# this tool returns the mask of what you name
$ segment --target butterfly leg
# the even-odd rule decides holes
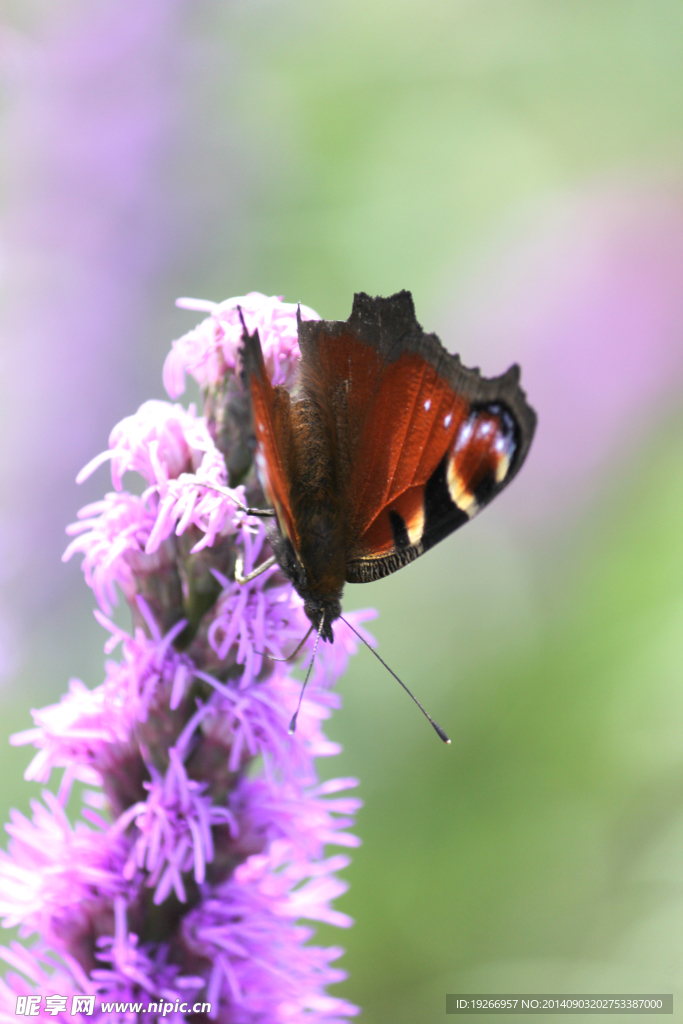
[[[203,482],[197,482],[195,486],[201,486],[219,493],[233,501],[237,507],[248,515],[261,518],[268,518],[275,517],[276,513],[274,509],[262,509],[247,507],[236,498],[227,488]]]
[[[312,624],[306,634],[291,654],[284,658],[279,658],[265,652],[257,652],[261,656],[269,658],[268,660],[286,663],[292,661],[297,655],[307,640],[314,628]]]
[[[238,584],[243,585],[253,580],[276,564],[276,557],[272,556],[247,575],[243,575],[244,562],[241,556],[237,556],[235,567],[235,580]]]
[[[248,515],[261,518],[271,518],[276,516],[276,513],[274,509],[260,509],[247,507],[240,504],[237,506]]]
[[[298,703],[289,725],[288,732],[291,736],[295,733],[298,715],[300,710],[305,690],[312,672],[319,641],[324,629],[325,617],[324,611],[321,616],[319,627],[317,633],[314,647],[312,657],[305,676],[300,693]],[[310,629],[305,638],[310,634]]]

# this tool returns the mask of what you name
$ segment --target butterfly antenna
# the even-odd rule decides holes
[[[351,630],[373,654],[384,667],[396,680],[407,693],[430,723],[442,741],[447,744],[451,744],[451,740],[445,732],[428,713],[419,701],[410,690],[374,649],[354,627],[342,616],[340,616],[342,620]]]
[[[320,625],[317,632],[313,653],[301,690],[296,710],[290,722],[288,733],[292,736],[296,729],[297,718],[300,710],[305,689],[308,683],[313,667],[319,641],[324,626],[325,616],[324,611],[321,616]],[[310,629],[308,635],[303,639],[306,639],[310,633]]]

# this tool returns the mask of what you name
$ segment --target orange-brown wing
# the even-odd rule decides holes
[[[515,476],[527,453],[537,420],[519,385],[519,368],[513,367],[502,377],[488,379],[462,366],[458,357],[447,353],[436,336],[425,334],[416,320],[410,293],[403,292],[385,300],[357,294],[349,322],[310,321],[301,324],[299,334],[302,353],[302,388],[312,399],[329,404],[336,428],[336,444],[347,528],[347,582],[365,582],[389,574],[414,559],[481,510]]]
[[[289,393],[282,387],[273,387],[266,371],[258,333],[250,335],[245,329],[241,351],[244,382],[251,399],[252,414],[257,443],[256,464],[260,481],[267,498],[275,510],[282,533],[290,539],[295,549],[299,549],[299,541],[291,508],[289,472],[292,433],[290,399]]]

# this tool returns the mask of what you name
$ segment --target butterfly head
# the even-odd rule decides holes
[[[341,616],[341,602],[336,599],[327,599],[311,598],[304,601],[304,611],[311,622],[320,632],[321,639],[330,643],[334,643],[334,635],[332,627],[332,622]]]

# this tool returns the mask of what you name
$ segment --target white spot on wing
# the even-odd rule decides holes
[[[427,412],[431,407],[431,399],[427,399],[424,403],[424,408]]]
[[[469,442],[473,432],[473,421],[471,417],[461,428],[457,436],[454,448],[455,452],[462,450]]]
[[[447,428],[449,427],[452,420],[452,415],[453,414],[449,413],[445,416],[444,421],[444,427]]]
[[[447,485],[451,499],[457,507],[471,518],[478,512],[479,508],[474,496],[468,489],[464,481],[456,469],[455,461],[452,457],[448,462],[447,471]]]
[[[421,540],[424,532],[425,518],[424,508],[420,507],[415,514],[410,522],[406,522],[406,526],[409,539],[411,545],[417,545]]]
[[[499,459],[495,471],[495,478],[497,483],[502,483],[509,471],[511,459],[506,452]]]
[[[508,474],[515,448],[514,437],[499,432],[492,447],[497,457],[497,463],[495,471],[495,478],[497,483],[502,483]]]

